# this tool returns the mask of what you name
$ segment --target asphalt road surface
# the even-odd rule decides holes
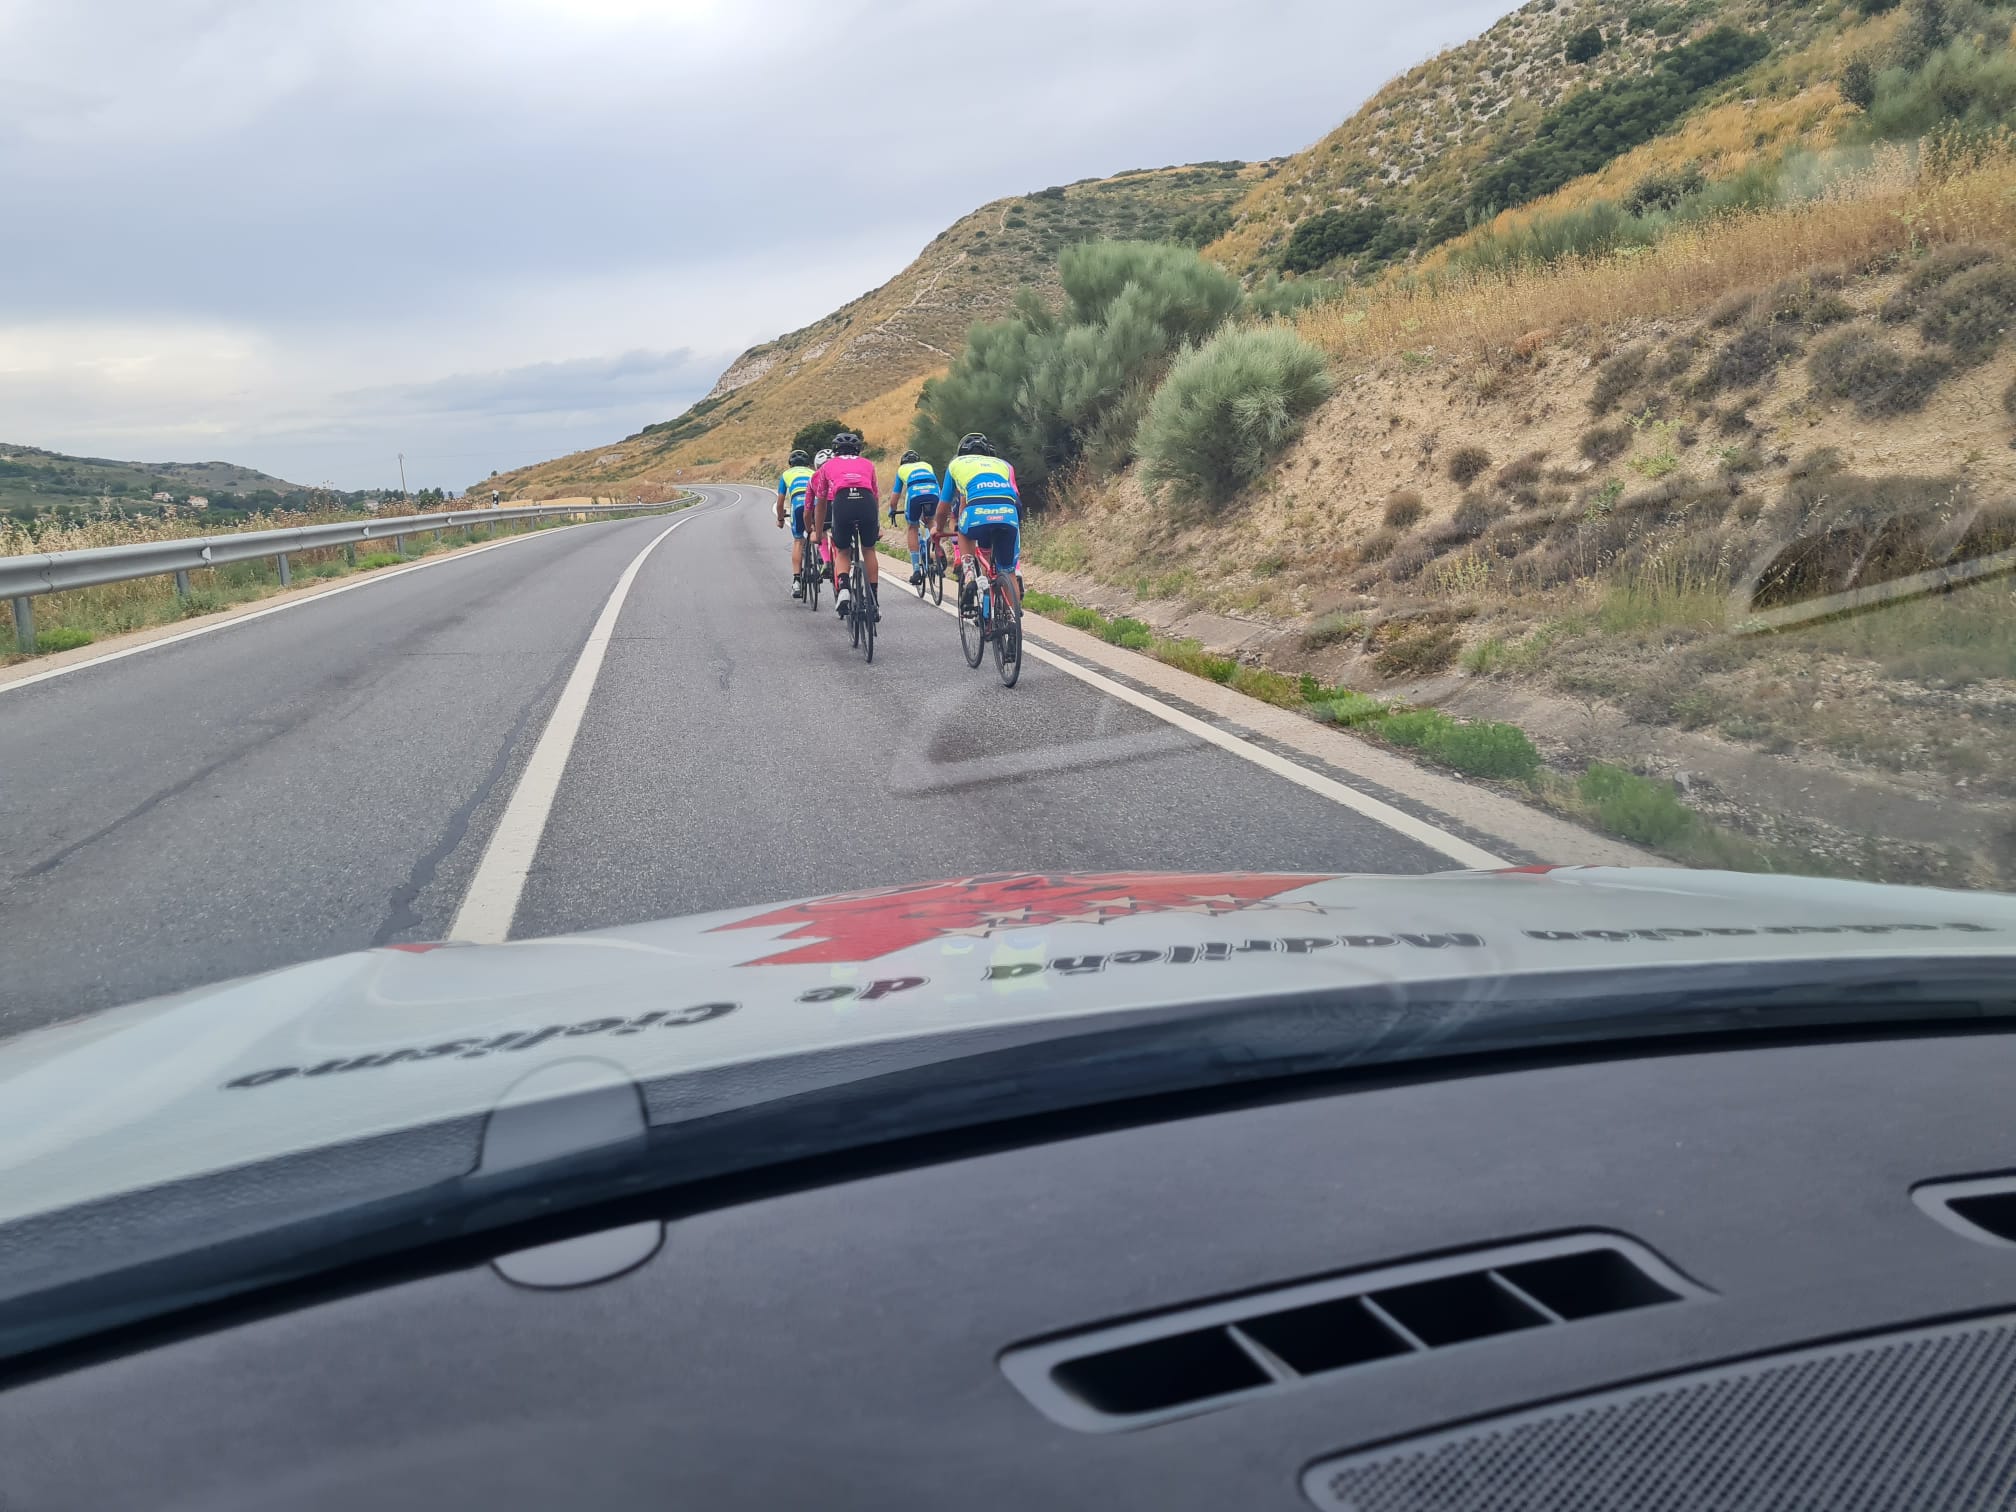
[[[787,547],[764,489],[719,486],[685,513],[553,530],[0,694],[0,1033],[340,951],[448,937],[474,886],[517,938],[940,876],[1029,869],[1286,869],[1423,872],[1457,864],[1421,843],[1033,658],[1015,690],[963,665],[953,618],[920,602],[889,572],[875,664],[865,666],[826,602],[816,617],[788,597]],[[516,826],[526,861],[500,885],[485,855]],[[541,747],[557,781],[542,811],[521,780]],[[576,674],[598,621],[608,632],[592,686]],[[611,619],[611,598],[643,549],[676,523],[643,561]]]

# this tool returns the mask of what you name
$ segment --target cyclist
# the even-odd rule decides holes
[[[913,587],[922,582],[924,555],[920,548],[920,520],[928,528],[935,520],[940,508],[940,489],[937,475],[930,465],[921,461],[914,450],[906,450],[897,463],[889,506],[890,524],[896,523],[899,503],[903,506],[907,528],[907,539],[911,563],[910,583]]]
[[[862,437],[852,432],[842,432],[833,437],[831,458],[816,469],[807,493],[814,517],[815,532],[831,528],[832,571],[838,615],[845,619],[851,606],[847,581],[853,550],[862,551],[873,618],[879,619],[879,554],[873,549],[879,537],[877,510],[879,490],[874,464],[862,456]]]
[[[943,495],[945,507],[954,513],[960,541],[968,551],[988,550],[1011,606],[1019,608],[1019,497],[1013,466],[997,456],[991,441],[977,432],[965,435],[945,471]]]
[[[810,456],[802,449],[794,449],[778,479],[776,517],[778,528],[785,528],[788,508],[791,539],[791,556],[792,572],[791,595],[794,599],[803,599],[804,586],[800,579],[802,552],[806,549],[805,508],[808,487],[813,474]]]

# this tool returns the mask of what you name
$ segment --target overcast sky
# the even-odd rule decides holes
[[[814,319],[899,271],[942,227],[987,200],[1093,175],[1200,159],[1269,157],[1307,146],[1397,71],[1488,26],[1511,0],[1269,0],[1227,7],[1222,0],[882,0],[0,0],[0,441],[144,460],[232,460],[303,482],[358,488],[394,482],[403,450],[410,484],[462,487],[496,470],[614,439],[682,410],[742,348]]]

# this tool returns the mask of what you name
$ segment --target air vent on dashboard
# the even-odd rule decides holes
[[[1290,1286],[1020,1347],[1002,1356],[1002,1370],[1047,1415],[1069,1427],[1095,1432],[1132,1428],[1217,1408],[1312,1377],[1398,1357],[1705,1295],[1645,1248],[1615,1236],[1586,1234],[1457,1255]]]
[[[1912,1198],[1923,1211],[1950,1229],[1980,1243],[2016,1248],[2016,1174],[1991,1177],[1929,1183],[1913,1189]]]

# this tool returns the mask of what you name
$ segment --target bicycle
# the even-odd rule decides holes
[[[875,604],[871,597],[865,570],[866,552],[873,548],[857,542],[848,576],[851,643],[856,648],[865,648],[866,661],[871,665],[874,658],[875,626]]]
[[[933,605],[942,605],[944,594],[944,584],[949,565],[943,543],[945,536],[941,533],[932,530],[928,535],[923,576],[917,588],[918,596],[923,599],[928,589]]]
[[[804,540],[803,550],[801,554],[800,579],[805,604],[810,609],[817,611],[819,587],[824,575],[825,567],[821,560],[818,542],[808,533]]]
[[[994,569],[990,553],[975,549],[964,553],[970,565],[961,587],[958,615],[962,652],[970,668],[978,668],[989,644],[993,645],[998,674],[1005,687],[1015,687],[1022,665],[1021,609],[1018,603],[1011,606]]]

